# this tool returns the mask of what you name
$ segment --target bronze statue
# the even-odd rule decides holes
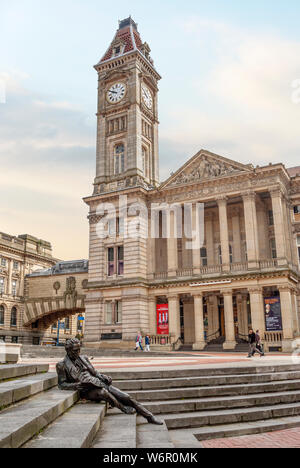
[[[112,386],[112,380],[111,378],[96,371],[86,356],[80,356],[80,342],[76,339],[71,339],[66,342],[65,347],[67,354],[63,361],[57,364],[56,368],[58,376],[58,385],[61,390],[78,390],[80,393],[80,398],[92,401],[99,402],[104,401],[108,402],[110,406],[120,409],[123,413],[132,414],[136,412],[145,418],[151,424],[162,425],[163,423],[155,418],[154,415],[127,394]]]

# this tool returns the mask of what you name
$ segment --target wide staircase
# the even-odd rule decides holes
[[[0,448],[12,447],[39,448],[69,447],[74,448],[201,448],[201,440],[267,432],[300,426],[300,365],[274,365],[263,364],[258,366],[251,362],[251,366],[202,369],[180,369],[110,372],[115,386],[125,391],[142,403],[159,418],[165,422],[163,426],[150,425],[138,415],[125,415],[114,409],[107,411],[106,405],[89,402],[79,402],[78,391],[60,391],[57,387],[57,377],[55,373],[48,373],[48,365],[10,365],[0,366]]]

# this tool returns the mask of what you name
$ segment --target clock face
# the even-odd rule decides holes
[[[121,101],[124,97],[126,93],[126,85],[123,83],[116,83],[112,85],[107,92],[107,99],[109,103],[115,104]]]
[[[153,105],[153,100],[152,95],[149,89],[144,85],[142,87],[142,97],[145,104],[148,108],[148,109],[152,109]]]

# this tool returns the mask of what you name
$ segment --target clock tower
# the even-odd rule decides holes
[[[123,190],[132,187],[154,188],[159,184],[158,147],[158,109],[157,102],[158,88],[157,84],[161,77],[157,72],[150,54],[150,48],[148,44],[142,42],[136,22],[130,17],[119,22],[119,27],[110,46],[103,57],[95,67],[98,75],[97,152],[96,175],[94,183],[94,195]]]

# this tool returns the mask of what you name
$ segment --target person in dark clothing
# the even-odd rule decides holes
[[[265,355],[257,348],[257,344],[256,335],[252,329],[251,330],[250,328],[248,337],[249,339],[249,351],[248,358],[252,358],[254,356],[255,352],[258,352],[261,356]]]

